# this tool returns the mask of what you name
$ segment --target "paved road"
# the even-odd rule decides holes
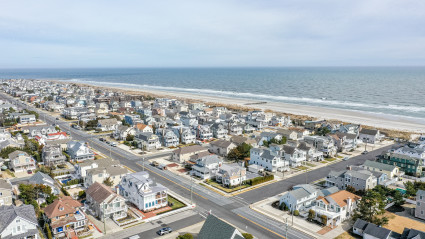
[[[290,227],[286,233],[283,222],[274,220],[252,210],[248,206],[252,203],[288,190],[292,186],[297,184],[315,181],[326,176],[330,170],[341,170],[350,164],[361,164],[367,159],[371,159],[385,149],[379,149],[368,154],[355,157],[349,160],[333,164],[329,166],[314,170],[307,173],[292,177],[286,180],[280,181],[230,198],[224,197],[205,188],[197,184],[192,184],[190,180],[176,175],[168,171],[164,171],[146,164],[144,168],[149,171],[151,176],[155,181],[164,185],[174,192],[188,199],[193,198],[193,201],[197,206],[195,210],[203,215],[210,211],[215,215],[252,234],[259,238],[285,238],[284,234],[291,238],[307,239],[312,237],[300,231]],[[138,171],[142,171],[142,156],[137,156],[131,153],[116,147],[112,147],[103,142],[99,141],[96,136],[90,135],[84,132],[70,128],[68,122],[58,121],[57,124],[64,130],[69,131],[74,139],[88,141],[93,148],[106,155],[111,154],[112,158],[120,160],[121,163],[131,169]],[[52,124],[56,121],[55,118],[40,112],[40,118],[45,118],[47,123]],[[159,154],[146,156],[147,159],[166,155],[170,152],[163,152]],[[192,196],[190,188],[194,189]],[[14,98],[7,97],[9,100]]]
[[[327,176],[331,170],[338,171],[346,169],[350,165],[361,165],[367,160],[374,160],[376,156],[389,149],[394,145],[390,145],[379,149],[372,151],[365,155],[361,155],[351,158],[347,161],[343,161],[310,171],[306,173],[291,177],[287,179],[262,187],[258,190],[254,190],[243,193],[238,195],[240,197],[251,203],[253,203],[276,195],[289,190],[292,186],[308,182],[309,183],[323,178]],[[261,193],[258,193],[260,189]]]

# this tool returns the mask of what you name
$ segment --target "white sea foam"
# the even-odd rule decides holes
[[[242,92],[224,91],[205,89],[170,87],[163,86],[143,85],[127,83],[122,83],[104,82],[81,79],[72,79],[68,81],[91,84],[102,86],[110,86],[143,89],[161,90],[165,91],[186,92],[202,94],[223,96],[237,98],[245,98],[259,100],[264,100],[278,102],[285,102],[302,103],[314,105],[328,106],[330,107],[334,106],[347,107],[353,107],[358,109],[395,110],[403,112],[425,112],[425,107],[395,105],[391,104],[385,105],[369,104],[343,101],[318,99],[305,97],[294,97],[270,95],[247,93]]]

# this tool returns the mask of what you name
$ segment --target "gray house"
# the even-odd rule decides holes
[[[326,179],[326,186],[335,186],[342,190],[348,188],[346,187],[351,186],[358,190],[366,190],[374,188],[377,184],[377,178],[372,172],[365,170],[353,171],[355,170],[346,170],[344,171],[331,171],[328,175]]]
[[[0,206],[5,205],[11,205],[12,203],[12,186],[9,181],[4,179],[0,179]]]
[[[106,218],[111,218],[116,220],[127,217],[127,206],[123,197],[115,193],[107,186],[103,184],[96,182],[89,187],[86,191],[87,199],[86,203],[89,207],[94,213],[96,217],[100,218],[102,221]]]
[[[423,190],[418,190],[416,194],[416,200],[415,217],[417,217],[423,219],[425,219],[425,191]]]
[[[205,221],[198,235],[198,238],[207,239],[242,239],[244,238],[239,230],[231,225],[221,220],[215,216],[211,214],[210,214]]]
[[[43,147],[42,152],[42,157],[43,161],[46,166],[55,166],[63,164],[66,162],[66,157],[62,152],[60,145],[56,144],[58,145],[47,145]]]

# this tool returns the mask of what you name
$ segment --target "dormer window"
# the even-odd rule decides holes
[[[60,207],[59,210],[62,211],[65,209],[62,207]]]

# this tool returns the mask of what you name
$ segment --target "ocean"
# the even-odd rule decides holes
[[[409,117],[418,120],[425,119],[425,67],[284,67],[280,68],[173,68],[85,69],[0,69],[0,79],[16,78],[35,79],[59,79],[105,86],[130,87],[136,89],[147,89],[186,92],[220,96],[241,98],[262,101],[272,101],[358,111],[374,114],[382,114],[388,117],[395,116]]]

